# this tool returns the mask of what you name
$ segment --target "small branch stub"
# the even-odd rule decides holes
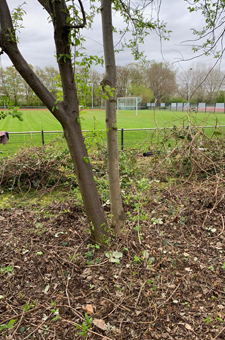
[[[102,85],[102,90],[105,91],[105,86],[109,86],[112,87],[112,84],[108,79],[104,78],[100,83],[101,87]]]

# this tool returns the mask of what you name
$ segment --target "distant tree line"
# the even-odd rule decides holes
[[[179,71],[169,64],[152,61],[151,62],[135,63],[131,63],[124,66],[117,66],[117,88],[116,86],[117,97],[126,97],[130,96],[141,97],[142,101],[141,105],[145,106],[148,103],[154,103],[158,106],[160,103],[183,102],[197,103],[202,102],[210,104],[225,102],[225,93],[224,89],[225,83],[225,73],[218,68],[212,68],[204,64],[199,63],[187,70]],[[19,74],[15,68],[12,66],[0,70],[0,96],[7,96],[15,105],[24,106],[41,106],[43,104]],[[80,98],[82,98],[82,104],[89,107],[100,107],[103,101],[100,94],[100,84],[104,75],[94,70],[90,70],[89,74],[80,67],[79,68]],[[59,73],[53,66],[47,66],[43,68],[31,66],[37,75],[52,94],[56,97],[61,87]],[[86,91],[83,91],[83,86],[85,86]]]
[[[218,68],[214,68],[201,63],[194,65],[187,70],[179,71],[172,66],[165,63],[159,63],[152,61],[151,62],[135,64],[134,63],[117,67],[117,97],[137,96],[142,98],[142,104],[151,103],[158,105],[161,103],[184,102],[198,103],[203,102],[208,104],[221,103],[225,103],[225,93],[224,89],[225,83],[225,73]]]
[[[0,92],[1,96],[7,96],[15,105],[26,106],[39,106],[43,105],[43,104],[26,82],[23,79],[17,71],[14,66],[11,66],[0,70]],[[58,91],[57,87],[58,79],[57,81],[58,72],[55,68],[51,66],[47,66],[43,69],[30,65],[37,75],[42,81],[47,88],[55,95]]]

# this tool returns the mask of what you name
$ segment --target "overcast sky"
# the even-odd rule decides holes
[[[177,62],[182,59],[189,59],[195,56],[191,50],[190,43],[182,43],[182,42],[193,38],[191,28],[199,28],[203,26],[204,22],[199,13],[189,13],[187,0],[162,0],[162,4],[160,14],[160,19],[167,22],[167,28],[172,31],[171,36],[169,41],[163,41],[162,46],[162,54],[159,37],[153,32],[148,36],[143,46],[140,45],[140,50],[144,50],[147,59],[159,62],[164,61],[171,63],[175,63],[175,67],[181,70],[190,68],[194,63],[201,62],[211,65],[215,59],[211,57],[207,57],[196,60]],[[55,49],[54,45],[52,24],[48,22],[48,16],[46,12],[42,7],[37,0],[26,0],[27,4],[23,6],[27,13],[24,17],[24,24],[25,28],[21,30],[19,47],[21,52],[27,61],[31,64],[42,68],[50,65],[57,67],[55,59]],[[95,21],[92,29],[83,33],[86,37],[87,53],[96,54],[101,57],[103,53],[101,27],[101,17],[99,16]],[[134,61],[130,51],[126,50],[116,55],[116,63],[121,66]],[[23,2],[23,0],[8,0],[8,4],[11,10]],[[4,53],[1,57],[3,67],[11,66],[11,62]],[[121,18],[113,16],[113,24],[117,27],[123,24]],[[89,5],[89,1],[83,0],[84,7]],[[118,41],[119,37],[115,36],[114,43]]]

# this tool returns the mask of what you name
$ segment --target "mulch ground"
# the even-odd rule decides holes
[[[210,184],[202,186],[187,184],[172,190],[165,188],[158,190],[153,184],[148,203],[143,207],[149,218],[142,218],[132,206],[127,206],[125,211],[135,217],[127,223],[124,239],[113,239],[109,256],[92,247],[86,219],[82,209],[76,206],[76,202],[61,203],[57,202],[43,209],[38,206],[33,206],[26,209],[14,208],[0,211],[0,249],[1,253],[0,268],[0,339],[47,339],[68,340],[72,339],[115,340],[141,339],[202,340],[225,340],[225,247],[224,214],[225,202],[222,187]]]

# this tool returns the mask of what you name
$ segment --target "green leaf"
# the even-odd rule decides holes
[[[87,157],[83,157],[83,161],[87,164],[89,163],[89,158]]]
[[[7,325],[6,324],[2,324],[1,326],[0,324],[0,332],[6,329],[7,329]]]
[[[20,333],[24,333],[25,329],[25,327],[21,327],[19,330]]]
[[[114,251],[112,254],[113,257],[115,258],[119,258],[123,257],[123,254],[120,252]]]
[[[120,252],[114,251],[115,252],[110,253],[112,252],[108,252],[104,255],[106,255],[106,257],[108,257],[110,262],[115,263],[120,263],[120,258],[124,255]]]
[[[116,264],[120,263],[120,260],[115,258],[110,258],[109,261],[113,263],[118,263]]]
[[[55,322],[56,321],[61,317],[58,315],[57,315],[51,320]]]
[[[8,329],[12,329],[14,327],[14,323],[18,320],[14,319],[12,319],[8,322],[7,327]]]
[[[142,254],[144,259],[148,259],[149,257],[149,252],[147,250],[143,250],[145,251],[142,251]]]

